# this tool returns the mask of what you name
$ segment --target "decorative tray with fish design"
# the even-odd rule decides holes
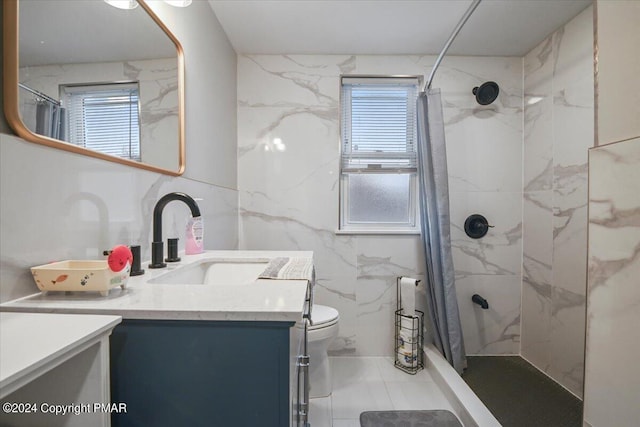
[[[34,267],[30,268],[32,275],[38,288],[45,293],[51,291],[80,291],[99,292],[103,296],[107,296],[110,289],[119,286],[124,289],[128,280],[130,271],[130,262],[124,262],[122,266],[117,266],[107,260],[92,261],[88,260],[67,260]]]

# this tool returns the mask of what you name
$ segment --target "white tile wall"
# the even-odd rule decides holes
[[[637,25],[640,15],[640,2],[598,1],[596,5],[596,19],[598,42],[598,60],[597,115],[600,146],[589,152],[589,214],[587,320],[584,407],[584,425],[589,427],[622,426],[636,426],[640,417],[638,394],[640,387],[640,371],[637,360],[640,353],[638,326],[640,319],[640,180],[640,88],[640,56],[637,47],[640,42],[640,29]]]
[[[0,157],[2,178],[0,182],[0,223],[2,238],[0,242],[0,278],[1,302],[38,292],[29,271],[29,267],[63,259],[103,259],[102,252],[118,244],[140,244],[143,258],[149,260],[152,235],[152,212],[156,202],[162,195],[172,191],[181,191],[204,200],[198,202],[204,218],[205,230],[205,249],[227,249],[237,247],[237,191],[227,189],[179,177],[171,177],[53,149],[28,142],[16,137],[0,133]],[[180,237],[179,246],[184,248],[186,220],[191,213],[183,203],[175,202],[167,206],[163,215],[163,237]]]
[[[638,286],[640,274],[640,137],[631,140],[594,148],[590,153],[589,277],[585,380],[584,411],[585,422],[594,427],[602,427],[614,424],[620,426],[635,426],[640,418],[640,407],[638,403],[638,392],[640,388],[640,371],[637,365],[637,357],[640,352],[640,341],[638,337],[638,325],[640,321],[640,290]]]
[[[591,6],[551,35],[524,57],[525,118],[524,122],[523,207],[522,356],[578,396],[582,395],[586,277],[587,198],[587,151],[594,144],[593,123],[594,108],[593,85],[593,10]]]
[[[341,316],[339,337],[331,348],[334,355],[391,355],[393,351],[393,312],[395,308],[395,277],[401,275],[423,277],[424,268],[419,236],[363,236],[335,235],[338,223],[339,135],[339,78],[341,74],[397,74],[420,75],[428,72],[435,58],[431,56],[359,56],[251,55],[238,57],[238,178],[240,193],[240,247],[244,249],[308,249],[314,251],[319,281],[317,302],[337,307]],[[520,252],[521,254],[522,60],[518,58],[447,57],[443,63],[433,85],[442,88],[447,138],[456,269],[464,294],[483,292],[496,303],[493,313],[479,313],[479,307],[465,304],[462,312],[469,353],[519,353]],[[472,241],[461,233],[465,217],[472,213],[484,213],[496,226],[483,241]],[[501,94],[497,102],[487,108],[477,105],[471,91],[487,79],[500,83]],[[282,138],[286,151],[274,151],[273,138]],[[476,326],[478,316],[491,316],[480,331]],[[503,290],[509,295],[508,302],[501,302]]]

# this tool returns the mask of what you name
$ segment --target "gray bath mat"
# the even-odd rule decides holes
[[[368,411],[360,414],[360,421],[361,427],[463,427],[455,415],[449,411],[445,410],[405,410],[403,411]]]

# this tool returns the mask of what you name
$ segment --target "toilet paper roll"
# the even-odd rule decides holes
[[[401,316],[401,326],[399,330],[399,335],[400,339],[404,342],[413,343],[417,342],[418,335],[419,331],[419,321],[417,317],[411,317]]]
[[[417,352],[409,349],[405,347],[400,347],[398,350],[398,360],[402,365],[406,367],[413,368],[417,366]]]
[[[418,317],[416,316],[408,316],[405,315],[401,316],[401,332],[417,331],[419,328]]]
[[[405,277],[401,277],[400,282],[401,309],[403,307],[403,314],[410,316],[413,316],[415,313],[415,293],[418,280],[413,278]]]
[[[405,330],[401,330],[399,334],[399,338],[402,345],[407,344],[409,345],[417,343],[417,338],[418,336],[417,331]]]

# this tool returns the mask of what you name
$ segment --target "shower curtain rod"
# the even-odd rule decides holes
[[[19,87],[24,89],[33,94],[57,106],[61,106],[61,105],[60,101],[54,99],[45,94],[31,88],[21,83],[18,83]]]
[[[436,71],[449,48],[452,43],[466,22],[482,0],[473,0],[473,1],[465,13],[462,18],[453,31],[436,60],[436,61],[426,82],[422,90],[423,91],[430,88]]]

